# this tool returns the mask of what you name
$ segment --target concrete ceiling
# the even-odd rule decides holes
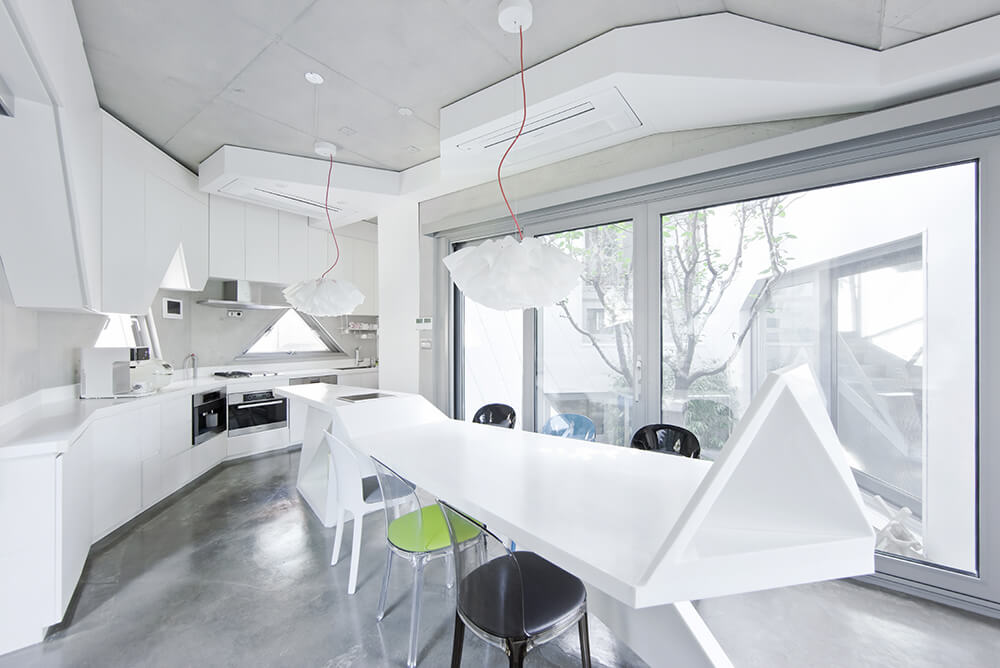
[[[338,144],[338,162],[402,170],[439,156],[439,109],[516,73],[518,64],[518,37],[502,32],[496,24],[496,3],[491,0],[179,0],[73,0],[101,106],[192,169],[224,143],[311,157],[315,138]],[[536,0],[534,23],[525,40],[525,65],[534,65],[616,27],[725,11],[871,49],[885,49],[1000,13],[1000,0],[662,0]],[[315,88],[303,79],[306,71],[321,72],[327,83]],[[414,114],[401,117],[399,107],[409,107]]]

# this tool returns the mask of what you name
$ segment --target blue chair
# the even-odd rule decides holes
[[[557,415],[547,420],[542,429],[541,433],[579,440],[592,441],[596,440],[596,428],[594,423],[590,418],[577,414],[567,413]]]

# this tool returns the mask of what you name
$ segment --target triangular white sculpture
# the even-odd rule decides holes
[[[191,290],[192,288],[188,269],[184,251],[183,242],[177,246],[176,251],[171,259],[161,283],[161,288],[180,290]]]
[[[647,573],[647,584],[654,587],[667,578],[677,578],[687,564],[712,572],[711,562],[740,573],[711,572],[714,580],[700,589],[705,593],[690,598],[701,598],[726,589],[728,593],[871,572],[873,565],[874,534],[863,510],[863,504],[846,456],[828,416],[819,387],[807,365],[783,368],[770,374],[724,448],[677,521]]]

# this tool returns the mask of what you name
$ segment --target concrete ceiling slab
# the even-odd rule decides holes
[[[804,32],[874,49],[879,48],[881,43],[882,12],[884,0],[839,0],[835,3],[828,0],[725,0],[726,9],[735,14]]]
[[[904,31],[914,35],[910,40],[951,29],[969,23],[1000,14],[1000,0],[948,0],[944,2],[937,0],[885,0],[884,21],[884,30],[881,48],[889,48],[903,43]]]

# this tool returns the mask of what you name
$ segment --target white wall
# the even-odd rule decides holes
[[[420,257],[419,216],[417,203],[406,203],[381,213],[378,219],[379,317],[379,367],[380,387],[384,389],[417,393],[420,389],[420,354],[418,332],[415,327],[415,319],[419,316],[420,278]]]

